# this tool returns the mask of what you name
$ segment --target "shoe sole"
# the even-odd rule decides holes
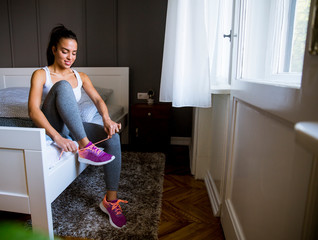
[[[126,225],[121,226],[123,227],[119,227],[113,223],[112,219],[106,208],[104,206],[102,201],[100,204],[100,206],[99,204],[101,210],[108,215],[110,223],[112,226],[118,229],[120,229],[126,226]]]
[[[78,161],[82,163],[96,166],[99,166],[107,164],[111,162],[115,159],[115,156],[111,156],[113,157],[109,160],[105,162],[94,162],[90,160],[84,158],[78,157]]]

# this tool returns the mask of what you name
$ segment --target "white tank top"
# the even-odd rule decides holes
[[[45,70],[46,74],[46,81],[43,87],[42,101],[43,101],[53,85],[50,74],[50,72],[47,66],[43,68]],[[77,102],[80,100],[81,96],[82,81],[80,76],[76,70],[72,69],[77,79],[78,83],[76,88],[73,88],[73,91]]]

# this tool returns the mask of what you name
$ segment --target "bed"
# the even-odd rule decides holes
[[[14,212],[30,214],[33,228],[46,231],[49,235],[51,239],[54,239],[51,207],[51,203],[67,188],[87,166],[77,161],[77,154],[65,153],[59,161],[58,158],[60,151],[49,138],[45,133],[44,129],[36,128],[32,127],[30,120],[26,115],[24,103],[25,99],[21,104],[12,116],[5,113],[5,117],[0,115],[0,164],[0,210]],[[115,109],[120,109],[115,116],[111,116],[113,120],[122,123],[121,140],[123,144],[128,142],[129,81],[129,69],[125,67],[112,68],[102,67],[89,67],[85,68],[75,68],[77,71],[84,72],[89,76],[98,91],[107,90],[108,92],[105,101],[110,110]],[[0,93],[2,96],[10,90],[19,90],[13,98],[19,100],[26,97],[24,95],[30,84],[30,79],[33,72],[37,68],[0,68]],[[91,121],[97,123],[101,121],[97,114],[89,114],[86,112],[83,117],[90,115]],[[4,110],[5,106],[1,102],[0,109]],[[6,96],[2,99],[8,99]]]

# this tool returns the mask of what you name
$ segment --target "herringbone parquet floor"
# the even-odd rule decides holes
[[[197,240],[204,240],[208,239],[215,240],[225,240],[221,226],[220,219],[213,216],[210,202],[204,182],[200,180],[195,180],[193,176],[190,174],[188,152],[187,147],[182,147],[174,146],[169,152],[167,158],[163,190],[162,207],[161,220],[158,232],[159,240],[182,240],[186,239]]]

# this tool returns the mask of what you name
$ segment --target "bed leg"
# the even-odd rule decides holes
[[[34,229],[37,231],[40,231],[44,233],[45,234],[49,235],[50,240],[54,240],[53,224],[52,217],[51,207],[50,203],[49,206],[45,206],[45,202],[42,206],[37,205],[35,209],[31,207],[31,211],[32,227]]]
[[[51,207],[51,203],[48,198],[46,188],[46,176],[48,176],[48,170],[43,153],[40,151],[26,150],[25,153],[26,168],[27,176],[28,187],[30,202],[30,209],[33,229],[44,231],[49,235],[50,239],[54,239],[53,226],[52,214]]]

